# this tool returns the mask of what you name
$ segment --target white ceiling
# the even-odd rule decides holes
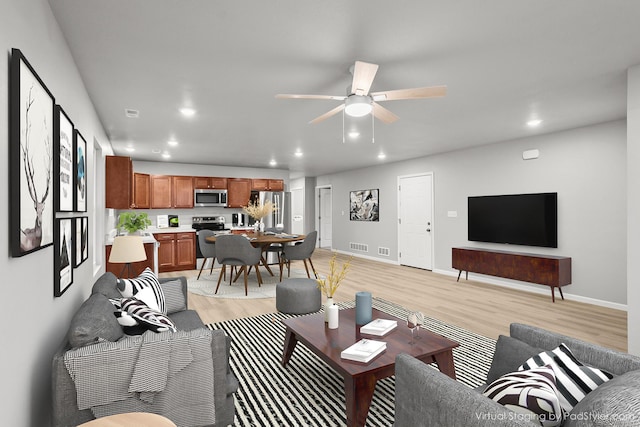
[[[640,1],[624,0],[398,0],[235,0],[49,0],[115,152],[141,160],[164,161],[153,149],[171,152],[170,162],[257,167],[269,167],[269,160],[276,159],[278,168],[290,170],[294,176],[314,176],[379,164],[378,152],[384,152],[390,162],[624,118],[626,114],[626,68],[640,63]],[[343,128],[342,113],[314,126],[307,122],[338,105],[339,101],[274,99],[277,93],[344,95],[351,82],[349,68],[356,59],[381,65],[371,89],[377,91],[446,84],[449,90],[445,98],[393,101],[382,104],[401,118],[393,124],[375,123],[375,143],[371,144],[371,121],[366,119],[360,140],[342,142]],[[182,117],[178,109],[190,105],[198,111],[192,119]],[[544,121],[538,129],[528,129],[524,122],[537,117]],[[141,111],[138,120],[125,117],[126,107]],[[171,137],[181,143],[174,149],[166,144]],[[298,148],[304,153],[300,159],[293,155]],[[136,149],[132,154],[124,150],[129,144]]]

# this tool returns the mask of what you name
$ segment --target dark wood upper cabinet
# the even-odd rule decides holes
[[[134,173],[133,192],[133,208],[140,209],[148,209],[151,207],[150,174]]]
[[[115,209],[130,209],[133,201],[132,193],[133,183],[133,170],[131,158],[120,156],[106,156],[105,161],[105,207]]]
[[[252,179],[252,191],[284,191],[284,181],[280,179]]]
[[[172,208],[172,177],[168,175],[152,175],[150,178],[151,204],[151,208],[157,209],[160,208]]]
[[[228,194],[227,203],[228,207],[239,208],[246,206],[251,195],[252,185],[251,179],[241,178],[228,178],[227,183]]]
[[[193,177],[194,189],[227,189],[227,178],[217,177]]]
[[[193,181],[191,176],[173,176],[172,179],[173,203],[172,207],[179,208],[194,208],[194,200]]]

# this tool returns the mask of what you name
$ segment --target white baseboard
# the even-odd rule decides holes
[[[344,251],[340,250],[334,250],[332,249],[333,252],[338,252],[338,253],[352,256],[356,258],[361,258],[384,263],[395,265],[400,265],[399,262],[392,260],[385,259],[362,254],[361,253]]]
[[[539,288],[534,285],[530,285],[497,279],[495,277],[469,273],[469,280],[471,280],[532,293],[549,295],[550,291],[548,287],[543,285]],[[627,305],[603,300],[596,299],[568,293],[563,291],[565,299],[614,309],[627,311]],[[458,277],[458,271],[434,269],[433,272],[444,275]],[[460,278],[464,280],[464,271]],[[559,297],[558,292],[555,297]]]

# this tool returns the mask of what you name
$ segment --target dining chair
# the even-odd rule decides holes
[[[212,259],[210,273],[211,275],[215,263],[216,253],[216,247],[215,243],[211,243],[205,240],[208,237],[214,236],[214,231],[210,230],[202,229],[204,230],[199,230],[197,236],[200,250],[204,258],[197,279],[198,281],[208,258]]]
[[[216,237],[216,256],[219,262],[222,266],[216,288],[215,293],[218,291],[223,276],[226,272],[226,265],[241,267],[237,274],[239,275],[242,270],[244,273],[245,296],[248,295],[248,266],[253,266],[255,268],[259,286],[263,283],[260,272],[258,268],[261,258],[262,249],[259,247],[254,247],[246,237],[239,235],[222,235]],[[233,274],[230,273],[230,286],[233,280]]]
[[[307,262],[308,260],[314,273],[314,276],[317,278],[314,267],[311,260],[311,257],[315,249],[317,238],[317,231],[311,231],[305,238],[302,243],[290,246],[285,245],[283,248],[280,259],[280,281],[282,281],[284,263],[287,265],[288,277],[290,277],[290,263],[294,260],[302,260],[304,263],[308,278],[310,278],[310,274]]]

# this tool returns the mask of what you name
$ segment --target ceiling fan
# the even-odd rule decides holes
[[[353,81],[349,94],[344,96],[336,95],[315,95],[281,94],[275,96],[280,99],[316,99],[345,101],[344,103],[310,121],[311,125],[325,120],[343,110],[348,115],[355,117],[361,117],[371,113],[378,119],[388,124],[396,121],[399,117],[387,109],[381,106],[378,102],[384,101],[414,99],[441,97],[446,96],[446,86],[436,86],[375,92],[369,93],[370,88],[379,67],[377,64],[356,61],[353,70]]]

